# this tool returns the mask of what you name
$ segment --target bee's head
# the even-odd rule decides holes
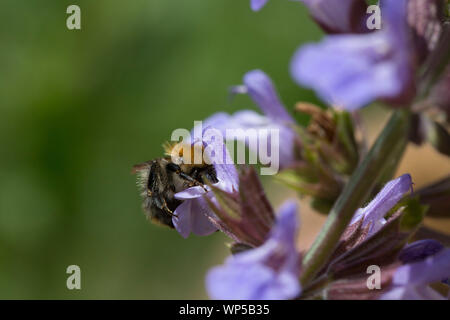
[[[181,166],[182,167],[201,167],[206,166],[204,148],[202,144],[189,144],[181,142],[176,143],[167,143],[163,145],[165,150],[165,154],[170,157],[172,162]]]

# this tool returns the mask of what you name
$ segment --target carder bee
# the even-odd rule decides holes
[[[141,191],[141,195],[143,198],[143,208],[152,222],[174,228],[172,217],[177,217],[174,213],[176,209],[182,202],[174,197],[175,194],[193,186],[200,186],[205,188],[205,184],[209,183],[213,184],[218,182],[214,166],[205,162],[202,157],[201,163],[195,165],[193,160],[195,152],[201,152],[203,156],[203,147],[189,146],[191,161],[189,162],[183,158],[183,149],[181,143],[163,145],[167,156],[149,161],[133,166],[133,173],[138,174],[138,186]],[[172,158],[174,151],[177,156]]]

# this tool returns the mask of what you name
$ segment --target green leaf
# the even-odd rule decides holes
[[[350,174],[352,173],[358,163],[359,157],[357,144],[355,140],[355,136],[353,124],[350,113],[342,111],[340,112],[335,112],[335,117],[337,128],[337,135],[340,143],[344,147],[345,151],[347,165],[344,169],[343,173]]]
[[[318,198],[312,198],[310,202],[310,206],[315,210],[320,213],[324,214],[328,214],[330,211],[334,203],[335,202],[328,199]]]
[[[401,217],[400,223],[400,227],[401,231],[412,231],[416,229],[421,223],[429,206],[425,205],[422,205],[417,197],[413,198],[408,198],[402,202],[405,206],[403,209],[403,213]]]
[[[429,206],[429,210],[427,212],[427,216],[442,218],[450,217],[450,175],[444,178],[420,189],[415,192],[420,198],[421,203],[425,204]]]
[[[450,156],[450,135],[448,131],[440,124],[427,118],[428,117],[423,117],[426,130],[426,134],[427,140],[438,152],[447,156]]]

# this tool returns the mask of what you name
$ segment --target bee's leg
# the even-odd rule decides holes
[[[170,216],[178,218],[178,217],[175,213],[174,214],[172,210],[170,210],[165,199],[163,197],[162,201],[163,199],[163,210],[169,214]]]
[[[169,163],[167,166],[167,169],[177,174],[183,179],[189,182],[189,187],[195,186],[199,186],[203,188],[206,192],[207,190],[204,185],[200,182],[196,180],[189,175],[181,171],[181,168],[177,165],[173,163]]]
[[[200,174],[200,170],[199,172],[198,168],[195,168],[191,171],[190,175],[192,178],[198,181],[203,183],[202,176]]]
[[[196,180],[204,184],[205,184],[205,181],[212,183],[217,183],[218,181],[215,170],[213,166],[206,166],[208,167],[200,168],[194,168],[191,173],[190,176],[194,178]]]
[[[202,171],[197,171],[196,169],[196,174],[199,176],[202,181],[209,181],[209,182],[214,184],[218,182],[219,182],[216,175],[216,172],[213,166],[209,166],[207,167],[200,170]]]
[[[161,170],[157,164],[158,163],[152,162],[151,166],[150,166],[148,182],[147,183],[148,194],[155,193],[158,189],[158,184],[159,180],[158,178],[161,174]]]
[[[205,177],[210,181],[213,183],[218,183],[219,181],[217,177],[217,175],[216,171],[213,166],[209,166],[205,173]]]
[[[168,206],[166,201],[163,197],[155,196],[154,195],[153,200],[154,202],[157,207],[162,210],[166,213],[172,217],[174,217],[178,218],[179,217],[175,214],[173,212]]]
[[[182,172],[177,172],[178,175],[182,178],[188,181],[189,183],[189,187],[198,186],[202,187],[205,191],[207,191],[206,187],[201,183],[190,176]]]

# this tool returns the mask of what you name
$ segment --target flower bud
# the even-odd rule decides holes
[[[274,211],[266,197],[263,189],[255,170],[251,167],[244,167],[239,174],[239,191],[235,191],[227,192],[213,186],[211,188],[215,196],[215,200],[207,199],[210,207],[218,217],[215,221],[216,225],[226,234],[236,241],[239,245],[233,245],[232,250],[237,249],[237,251],[245,246],[257,247],[264,242],[275,221]]]

